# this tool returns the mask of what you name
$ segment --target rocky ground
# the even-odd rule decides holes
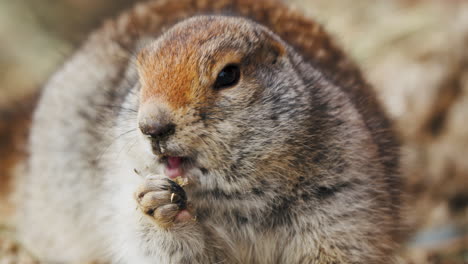
[[[291,4],[308,15],[322,22],[361,66],[368,79],[376,88],[380,98],[397,126],[399,134],[404,144],[404,164],[403,173],[405,177],[408,203],[407,220],[410,227],[409,239],[401,253],[405,263],[421,264],[425,263],[452,264],[468,263],[468,74],[468,2],[456,0],[292,0]],[[22,1],[0,1],[0,106],[35,90],[47,77],[74,49],[90,29],[105,17],[132,3],[130,0],[64,0],[60,1],[46,0],[39,1],[26,0]],[[0,264],[15,263],[35,263],[14,239],[14,224],[0,221]]]

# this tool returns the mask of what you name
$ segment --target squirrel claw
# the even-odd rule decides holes
[[[151,217],[162,227],[166,228],[171,226],[175,222],[186,221],[187,215],[191,216],[186,209],[187,198],[184,190],[176,183],[166,178],[152,177],[148,177],[135,193],[134,197],[137,203],[137,208],[146,215]]]

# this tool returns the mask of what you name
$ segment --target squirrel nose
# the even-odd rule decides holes
[[[157,140],[162,140],[170,136],[175,133],[175,124],[171,122],[163,120],[158,120],[160,121],[156,121],[149,123],[147,123],[140,125],[140,129],[142,133],[148,136],[152,139]]]
[[[139,127],[142,133],[147,136],[150,140],[151,147],[154,154],[158,155],[162,154],[167,151],[166,146],[168,138],[176,132],[176,125],[172,122],[171,113],[164,105],[158,104],[152,103],[154,104],[145,104],[140,107],[138,119],[139,119]]]
[[[169,111],[164,107],[160,105],[152,104],[147,104],[140,107],[139,120],[139,125],[140,129],[143,134],[148,136],[154,141],[160,141],[170,136],[175,133],[176,126],[171,120],[171,115]]]

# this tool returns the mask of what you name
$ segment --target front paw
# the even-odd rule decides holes
[[[161,177],[151,176],[146,178],[143,184],[139,187],[135,193],[135,197],[139,209],[145,214],[153,218],[160,227],[169,228],[176,222],[191,219],[191,216],[186,209],[187,205],[187,198],[184,190],[176,183],[167,178]]]

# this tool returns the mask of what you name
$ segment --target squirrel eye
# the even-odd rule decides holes
[[[236,85],[240,78],[240,70],[238,66],[236,65],[231,64],[226,66],[218,73],[218,75],[214,85],[214,89],[221,89]]]

